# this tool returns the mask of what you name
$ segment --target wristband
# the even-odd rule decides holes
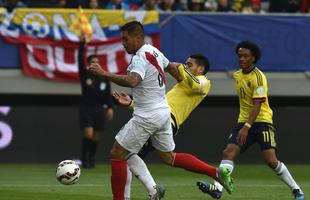
[[[252,125],[250,123],[246,122],[243,127],[247,128],[249,130],[250,129]]]
[[[128,103],[127,107],[131,107],[133,103],[133,100],[131,100],[129,104]]]

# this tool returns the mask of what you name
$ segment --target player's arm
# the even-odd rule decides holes
[[[195,92],[200,93],[206,93],[209,91],[208,87],[210,83],[207,79],[206,77],[200,77],[198,78],[193,75],[186,69],[185,65],[180,65],[178,69],[179,69],[179,73],[182,80],[183,81]]]
[[[261,108],[261,103],[263,103],[259,100],[255,100],[254,98],[253,103],[254,105],[252,110],[251,111],[248,119],[245,123],[243,127],[239,130],[239,133],[237,137],[237,141],[239,145],[241,145],[245,144],[248,133],[252,125],[255,121],[257,117],[260,112]]]
[[[107,72],[108,71],[103,70],[101,66],[100,65],[96,63],[92,63],[88,69],[91,72],[96,75],[101,76],[112,82],[124,87],[130,87],[132,88],[137,86],[142,80],[141,76],[138,73],[134,72],[130,72],[129,75],[119,75]]]
[[[182,76],[181,78],[178,68],[181,64],[179,63],[174,62],[170,62],[166,68],[165,67],[165,71],[166,71],[172,76],[179,82],[183,81],[182,80]]]

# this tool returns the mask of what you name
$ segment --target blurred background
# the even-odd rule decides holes
[[[189,55],[199,52],[209,57],[211,67],[208,77],[213,82],[210,93],[184,124],[176,138],[177,151],[191,152],[206,161],[216,163],[220,162],[222,151],[232,128],[236,122],[239,110],[232,73],[239,68],[235,51],[236,44],[242,40],[251,40],[258,44],[262,51],[262,58],[256,65],[264,71],[268,79],[270,104],[274,112],[274,124],[278,134],[279,159],[289,163],[310,163],[310,158],[304,156],[310,138],[308,125],[310,118],[310,36],[309,0],[110,0],[23,0],[0,0],[1,11],[0,26],[0,163],[56,163],[62,159],[79,159],[82,134],[79,129],[78,118],[78,106],[81,99],[81,87],[76,77],[77,69],[76,60],[77,52],[69,50],[76,48],[77,39],[68,29],[69,20],[66,16],[72,14],[79,5],[83,7],[92,25],[99,27],[96,40],[92,46],[98,53],[101,48],[107,69],[116,73],[123,73],[128,61],[128,55],[124,55],[120,41],[109,49],[106,40],[119,37],[119,25],[108,22],[110,18],[105,16],[105,12],[118,10],[124,19],[135,18],[143,22],[151,42],[161,50],[171,61],[184,62]],[[130,110],[115,105],[114,119],[108,123],[100,144],[97,156],[98,162],[107,163],[109,159],[109,152],[117,132],[131,116]],[[261,156],[255,145],[249,152],[239,158],[241,163],[262,163]],[[130,90],[112,84],[112,90],[120,90],[130,93]],[[169,76],[168,89],[176,82]],[[158,162],[157,158],[151,155],[148,159],[153,162]],[[121,59],[126,60],[122,64],[116,63]],[[65,73],[64,77],[59,72]]]

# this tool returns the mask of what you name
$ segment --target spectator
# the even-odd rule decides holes
[[[232,6],[232,10],[236,12],[241,12],[246,5],[249,5],[249,0],[234,0]]]
[[[17,0],[8,0],[4,5],[4,6],[7,10],[8,13],[12,12],[15,8],[19,8],[26,7],[28,6],[21,1]]]
[[[86,0],[69,0],[67,3],[66,7],[69,8],[78,8],[80,6],[85,7],[87,6],[87,2],[89,1]]]
[[[309,6],[310,0],[301,0],[301,12],[304,13],[308,13],[310,10],[309,8],[310,4]]]
[[[286,12],[293,13],[300,12],[301,4],[301,0],[270,0],[270,3],[269,12]]]
[[[88,4],[87,8],[92,9],[100,9],[100,6],[98,0],[88,0]]]
[[[179,1],[180,0],[162,0],[162,1],[159,5],[159,10],[164,11],[179,11],[183,10]]]
[[[205,9],[205,4],[204,0],[189,0],[188,5],[188,9],[191,11],[204,11]]]
[[[138,10],[140,6],[141,7],[143,4],[144,0],[123,0],[125,4],[129,5],[131,11],[132,10]]]
[[[227,12],[231,11],[231,6],[229,0],[217,0],[217,11],[220,12]]]
[[[294,13],[302,11],[300,10],[301,8],[301,1],[299,0],[288,0],[288,2],[286,8],[286,12],[290,13]]]
[[[57,6],[59,8],[65,8],[67,3],[67,0],[59,0]]]
[[[256,14],[264,14],[265,12],[263,9],[262,11],[261,2],[262,4],[261,0],[251,0],[251,2],[250,6],[245,7],[242,12],[244,13],[251,14],[255,13]]]
[[[140,6],[139,10],[144,10],[148,11],[152,10],[156,10],[160,9],[158,7],[157,0],[145,0],[145,1],[141,7]]]
[[[216,1],[217,0],[207,0],[204,4],[206,10],[210,12],[214,12],[217,11],[217,7],[218,5]]]
[[[269,12],[284,12],[285,10],[287,0],[270,0]]]
[[[124,10],[131,10],[130,5],[121,0],[110,0],[108,4],[106,5],[106,9],[110,9],[111,11],[111,9]]]

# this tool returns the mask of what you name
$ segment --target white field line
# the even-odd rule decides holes
[[[45,185],[39,184],[0,184],[0,191],[2,187],[3,188],[10,188],[10,187],[14,188],[18,187],[22,188],[39,187],[43,188],[46,187],[46,188],[51,187],[69,187],[61,184],[43,184]],[[252,188],[265,188],[269,187],[276,188],[286,188],[287,186],[283,184],[233,184],[237,187]],[[75,184],[70,187],[107,187],[111,185],[109,184]],[[189,186],[195,186],[195,184],[162,184],[167,187]],[[306,187],[310,187],[310,184],[301,184],[303,188]],[[138,186],[142,184],[140,184],[134,184],[131,186]]]

